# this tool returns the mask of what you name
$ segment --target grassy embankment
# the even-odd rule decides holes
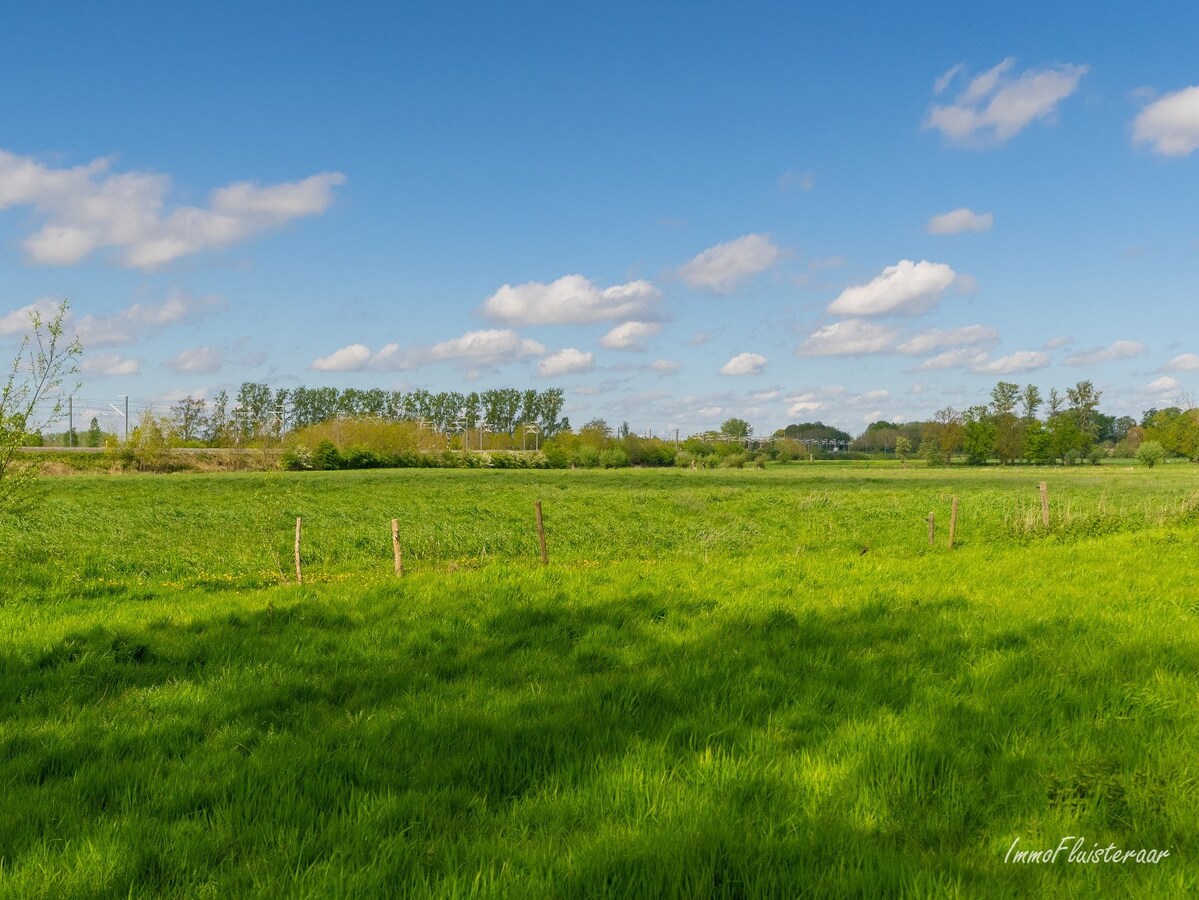
[[[52,479],[37,514],[0,523],[0,896],[509,896],[1097,895],[1183,896],[1197,892],[1199,635],[1199,478],[1193,469],[1016,472],[876,469],[815,465],[763,472],[391,472]],[[1004,865],[1008,847],[1053,848],[1068,834],[1105,846],[1171,849],[1160,865]],[[304,516],[306,585],[288,585],[295,516]],[[538,566],[531,502],[544,501],[551,566]],[[400,518],[407,575],[391,578],[390,517]],[[1036,481],[1049,477],[1054,523],[1042,534]],[[962,498],[956,550],[944,549],[950,496]],[[937,547],[929,549],[924,516],[937,512]]]

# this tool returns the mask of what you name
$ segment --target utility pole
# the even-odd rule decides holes
[[[68,445],[73,448],[75,445],[74,436],[73,413],[73,395],[68,397],[69,421],[69,427],[67,435]]]
[[[125,441],[128,442],[128,421],[127,408],[128,400],[126,396],[126,411],[124,412],[114,404],[109,404],[110,406],[117,414],[122,416],[125,422]]]

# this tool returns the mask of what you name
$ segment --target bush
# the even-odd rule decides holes
[[[1136,458],[1144,465],[1149,468],[1153,467],[1157,464],[1164,461],[1166,454],[1163,445],[1157,441],[1144,441],[1140,446],[1137,452]]]
[[[309,447],[302,445],[298,445],[286,450],[281,457],[280,465],[283,469],[291,471],[298,471],[311,470],[315,468],[314,455]]]
[[[691,468],[695,463],[696,457],[692,452],[685,450],[680,450],[675,454],[674,461],[674,466],[682,468]]]
[[[580,466],[587,468],[594,468],[600,466],[600,453],[599,449],[591,445],[584,445],[579,447],[575,455],[575,462]]]
[[[599,461],[601,466],[605,468],[617,468],[628,467],[630,463],[630,458],[628,453],[621,447],[612,447],[601,452]]]
[[[131,468],[136,460],[135,451],[132,443],[119,441],[115,436],[109,435],[105,440],[105,454],[116,464],[120,465],[124,469]]]
[[[529,463],[520,455],[515,453],[497,450],[489,452],[490,468],[510,469],[527,468]]]
[[[719,462],[720,467],[725,468],[743,468],[748,460],[748,455],[742,451],[725,455]]]
[[[1100,448],[1094,446],[1087,455],[1088,461],[1094,466],[1100,465],[1101,461],[1107,454]]]
[[[329,440],[322,440],[317,446],[313,454],[313,468],[321,470],[335,470],[342,467],[341,456],[336,446]]]
[[[545,460],[546,468],[563,469],[568,467],[570,462],[570,457],[566,450],[556,443],[550,442],[542,446],[542,453]]]
[[[356,469],[377,468],[382,464],[378,455],[370,449],[363,447],[350,447],[340,455],[340,468],[349,469]]]
[[[1081,453],[1076,449],[1069,449],[1064,455],[1064,461],[1067,466],[1076,465],[1081,461]]]

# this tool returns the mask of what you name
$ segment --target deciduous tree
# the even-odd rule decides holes
[[[62,385],[79,372],[77,363],[82,351],[79,340],[66,337],[65,324],[70,304],[64,300],[47,318],[37,311],[31,313],[29,319],[30,330],[21,340],[7,377],[0,389],[0,512],[18,507],[28,500],[28,487],[35,473],[34,467],[20,463],[18,453],[30,437],[61,417],[63,408]]]

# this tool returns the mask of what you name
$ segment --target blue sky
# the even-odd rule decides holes
[[[565,386],[573,422],[599,415],[639,431],[699,430],[740,415],[761,431],[816,418],[858,432],[871,419],[910,419],[983,401],[997,379],[1062,388],[1087,377],[1104,391],[1104,409],[1123,414],[1184,401],[1199,387],[1199,61],[1195,4],[999,4],[613,4],[288,4],[46,4],[4,11],[0,28],[0,348],[14,344],[27,307],[68,296],[85,349],[82,397],[165,407],[182,395],[234,391],[240,381],[435,390]]]

